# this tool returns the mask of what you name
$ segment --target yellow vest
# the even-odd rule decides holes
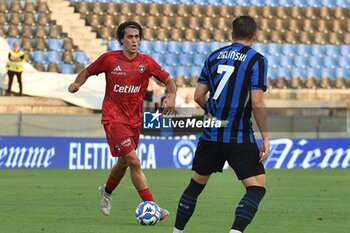
[[[10,60],[7,62],[6,69],[9,71],[18,72],[22,72],[23,70],[23,60],[19,62],[11,61]],[[10,54],[11,57],[15,57],[19,58],[24,55],[23,51],[19,51],[17,52],[11,51]]]

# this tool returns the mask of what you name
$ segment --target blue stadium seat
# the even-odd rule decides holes
[[[310,46],[305,44],[298,44],[296,47],[296,54],[300,56],[308,57],[310,54]]]
[[[329,68],[335,69],[337,66],[337,62],[335,57],[328,56],[324,56],[323,59],[323,66]]]
[[[185,41],[181,43],[181,51],[184,53],[193,54],[195,51],[195,44],[193,42]]]
[[[279,44],[273,43],[271,43],[267,45],[267,54],[269,54],[275,56],[280,56],[281,54],[281,46]]]
[[[178,56],[178,60],[180,65],[185,66],[191,66],[193,64],[192,59],[193,61],[192,56],[192,54],[186,53],[180,53]]]
[[[275,2],[278,2],[278,5],[281,6],[286,7],[290,7],[294,5],[292,2],[293,1],[287,0],[279,0]]]
[[[322,63],[322,58],[319,56],[313,55],[315,56],[310,56],[308,61],[309,61],[308,63],[309,67],[320,68],[321,68],[323,61]]]
[[[313,7],[319,7],[323,6],[322,1],[324,0],[307,0],[307,5]]]
[[[120,46],[118,41],[116,40],[108,40],[107,42],[107,46],[109,51],[120,50],[121,48],[121,46]],[[142,41],[141,44],[143,43]]]
[[[268,69],[268,71],[267,75],[268,79],[272,79],[270,80],[275,81],[277,80],[277,70],[275,69]]]
[[[177,55],[175,54],[169,53],[171,54],[167,54],[167,56],[165,58],[165,64],[169,66],[176,66],[178,63]]]
[[[296,52],[296,46],[292,44],[282,44],[282,46],[281,51],[283,55],[292,56],[292,57],[295,56]]]
[[[191,77],[195,76],[199,77],[199,74],[200,76],[202,70],[202,66],[192,66],[190,70],[190,73]]]
[[[277,69],[278,66],[279,68],[279,58],[275,56],[270,55],[268,56],[267,56],[269,67],[269,68],[276,69]]]
[[[265,55],[267,52],[267,46],[265,44],[261,43],[254,43],[253,47],[255,50],[263,55]]]
[[[175,68],[172,66],[163,66],[163,69],[169,73],[171,78],[174,78],[176,75]]]
[[[338,67],[347,68],[345,69],[350,69],[350,59],[347,57],[341,56],[340,58],[339,56],[338,63]]]
[[[337,67],[335,70],[335,74],[336,78],[343,78],[347,80],[350,80],[350,69],[343,68],[341,67]]]
[[[167,51],[170,53],[179,54],[181,50],[181,43],[180,43],[176,41],[169,41],[167,44]]]
[[[317,68],[312,67],[308,67],[306,70],[306,76],[309,77],[315,78],[316,80],[320,80],[321,76],[320,74],[320,70]]]
[[[162,66],[165,65],[166,61],[165,63],[165,56],[167,56],[161,53],[152,53],[152,56],[154,60]]]
[[[305,69],[307,67],[308,63],[308,59],[306,57],[302,56],[295,56],[293,60],[294,60],[294,64],[297,68],[301,68]]]
[[[281,56],[279,59],[280,63],[279,61],[280,66],[289,68],[290,69],[292,67],[293,63],[292,57],[288,56]]]
[[[8,43],[11,49],[12,49],[15,42],[20,43],[20,40],[16,38],[8,37],[7,39],[7,43]]]
[[[286,79],[287,80],[291,80],[292,76],[291,74],[291,70],[289,68],[283,67],[278,67],[277,70],[277,77],[282,77]]]
[[[35,62],[41,64],[47,64],[48,62],[48,61],[47,57],[46,52],[38,50],[36,51],[34,51],[32,55],[32,57],[34,61]]]
[[[306,0],[295,0],[293,1],[294,5],[295,6],[302,7],[306,7],[307,5],[307,4]]]
[[[58,64],[62,62],[61,56],[60,52],[56,51],[48,51],[48,62],[52,64]]]
[[[323,56],[325,52],[324,50],[324,46],[322,45],[316,44],[312,44],[310,48],[310,54],[314,56]]]
[[[74,55],[74,59],[77,63],[85,65],[87,65],[91,62],[90,61],[86,54],[82,51],[76,51]]]
[[[161,53],[164,54],[167,50],[167,45],[166,47],[165,42],[161,41],[154,41],[153,44],[153,50],[151,50],[157,53]]]
[[[142,53],[151,54],[153,50],[152,42],[148,41],[143,41],[145,40],[141,41],[140,46],[140,50]]]
[[[186,78],[184,79],[189,79],[190,77],[190,68],[186,66],[177,66],[176,69],[176,77],[182,76]]]
[[[195,53],[193,56],[193,64],[198,66],[202,66],[203,65],[205,61],[207,56],[204,54],[199,53]]]
[[[195,47],[196,47],[195,49],[197,53],[206,54],[207,56],[209,49],[209,44],[207,42],[199,41],[195,43]]]
[[[340,48],[340,55],[342,56],[346,56],[350,58],[350,45],[341,45]]]
[[[335,45],[326,45],[325,48],[325,54],[329,56],[336,57],[338,57],[340,53],[340,47]]]
[[[335,80],[335,70],[331,68],[326,67],[322,67],[324,68],[321,68],[321,77],[324,78],[329,78],[331,80]]]
[[[297,77],[301,78],[301,80],[305,80],[306,79],[305,70],[306,69],[294,67],[291,70],[291,72],[292,78]]]
[[[59,69],[60,73],[67,74],[74,74],[74,70],[73,65],[64,63],[61,63],[59,67]]]
[[[63,45],[63,40],[61,39],[55,39],[51,38],[48,40],[48,44],[49,50],[52,50],[56,51],[61,52],[65,49],[61,46]]]
[[[219,42],[210,42],[209,46],[210,48],[210,53],[222,47],[223,47],[223,43]]]

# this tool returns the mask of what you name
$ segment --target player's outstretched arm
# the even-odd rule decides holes
[[[265,162],[268,156],[270,148],[269,135],[268,130],[267,113],[266,108],[263,97],[263,91],[261,90],[252,90],[251,92],[252,104],[253,113],[262,137],[263,141],[263,142],[260,148],[260,161],[261,163]]]
[[[163,102],[163,105],[164,109],[162,113],[166,115],[172,114],[174,112],[176,96],[176,86],[173,80],[169,77],[164,83],[166,87],[167,92],[166,97]]]
[[[208,86],[204,84],[200,83],[197,83],[194,96],[194,99],[199,106],[203,109],[205,110],[205,105],[207,100],[206,99],[206,95],[208,91]]]
[[[81,86],[85,83],[89,76],[90,76],[86,69],[83,69],[78,75],[73,83],[72,82],[68,88],[68,90],[70,93],[74,93],[78,91],[80,87]]]

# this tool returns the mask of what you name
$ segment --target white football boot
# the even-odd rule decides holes
[[[102,212],[105,216],[108,216],[110,214],[111,208],[111,203],[112,197],[111,199],[111,194],[106,193],[105,190],[105,185],[102,185],[98,188],[101,194],[101,199],[102,197],[100,204],[100,208]]]

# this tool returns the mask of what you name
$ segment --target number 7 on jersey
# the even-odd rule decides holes
[[[235,67],[234,66],[226,65],[219,65],[218,68],[217,72],[220,74],[222,74],[224,71],[224,75],[222,79],[221,79],[219,84],[214,94],[213,99],[216,100],[217,100],[221,93],[224,87],[228,81],[230,77],[234,71]]]

